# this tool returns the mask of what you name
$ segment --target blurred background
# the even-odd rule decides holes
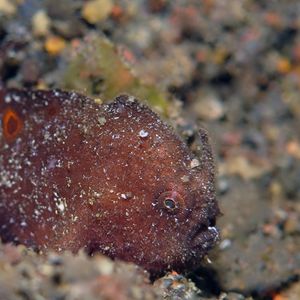
[[[216,157],[218,198],[223,215],[218,223],[222,233],[222,240],[209,256],[211,263],[188,276],[200,290],[193,292],[181,277],[182,293],[178,294],[165,290],[164,299],[242,299],[248,297],[279,300],[300,299],[300,96],[300,0],[277,1],[273,0],[142,0],[138,1],[122,0],[0,0],[0,78],[3,84],[10,87],[47,88],[61,88],[76,91],[108,101],[124,91],[144,100],[177,128],[190,144],[197,126],[203,126],[209,130]],[[39,298],[14,298],[19,299],[43,299]]]

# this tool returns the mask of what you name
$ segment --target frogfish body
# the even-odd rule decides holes
[[[88,253],[101,252],[111,257],[133,262],[156,274],[170,269],[184,270],[196,267],[201,259],[220,237],[214,223],[219,211],[215,197],[214,182],[214,165],[207,134],[201,129],[198,135],[202,143],[202,156],[197,158],[167,124],[148,108],[130,96],[124,95],[118,97],[110,104],[100,105],[97,101],[75,93],[59,91],[34,91],[0,88],[0,236],[3,242],[12,242],[43,251],[48,249],[77,251],[83,247]]]

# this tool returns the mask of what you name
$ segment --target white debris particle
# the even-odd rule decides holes
[[[148,132],[142,129],[141,131],[140,129],[139,135],[141,138],[145,138],[150,134]]]
[[[94,197],[100,197],[101,195],[101,193],[99,192],[94,191],[96,192],[93,193]]]
[[[205,257],[208,264],[212,264],[212,262],[208,256]]]
[[[41,213],[38,209],[34,209],[34,215],[38,216],[42,214]]]
[[[215,241],[217,241],[219,236],[219,233],[216,227],[212,227],[210,226],[209,225],[208,230],[214,232],[215,236]]]
[[[53,193],[55,197],[54,198],[56,206],[57,207],[59,212],[62,214],[65,212],[67,205],[66,200],[64,198],[60,198],[58,194],[55,192]]]
[[[21,97],[17,95],[12,95],[12,96],[14,100],[14,101],[19,103],[21,99]]]
[[[96,98],[95,97],[94,102],[99,105],[103,104],[103,100],[100,98]]]
[[[189,182],[189,176],[185,175],[181,177],[182,182],[187,183],[185,182]]]
[[[218,229],[217,231],[216,227],[209,226],[208,229],[208,230],[218,232]]]
[[[136,99],[132,96],[128,96],[127,101],[130,102],[134,102],[135,100]]]
[[[130,192],[125,192],[127,193],[123,193],[120,195],[122,199],[127,200],[131,198],[132,198],[132,193]]]
[[[104,117],[99,117],[98,120],[99,125],[103,126],[106,122],[106,118]]]
[[[56,167],[60,168],[63,167],[63,163],[62,160],[59,159],[57,162]]]
[[[6,95],[4,100],[5,100],[6,103],[10,103],[12,100],[10,96],[11,95]]]
[[[220,243],[219,248],[222,250],[224,250],[230,247],[232,243],[230,239],[225,239]]]
[[[23,227],[26,227],[27,225],[28,224],[24,221],[23,221],[19,224]]]
[[[78,216],[76,215],[71,214],[71,218],[72,222],[76,222],[78,220]]]
[[[193,158],[190,164],[191,169],[192,168],[196,168],[196,167],[200,166],[200,163],[198,159],[194,158],[194,160]]]
[[[64,212],[65,208],[65,206],[63,202],[61,202],[57,204],[57,208],[62,212]]]

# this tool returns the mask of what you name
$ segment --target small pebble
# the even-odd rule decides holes
[[[194,103],[193,108],[195,112],[201,119],[206,120],[215,120],[219,119],[223,117],[225,113],[225,109],[223,104],[218,97],[214,93],[208,92],[209,93],[200,94],[199,96],[199,100]]]
[[[189,177],[185,175],[181,177],[181,180],[184,182],[189,182]]]
[[[96,98],[94,99],[95,103],[97,103],[99,105],[103,104],[103,100],[100,98]]]
[[[219,248],[222,250],[224,250],[230,247],[232,243],[230,239],[225,239],[219,244]]]
[[[106,121],[105,117],[99,117],[98,121],[99,125],[103,125],[107,122]]]
[[[45,42],[45,48],[47,52],[51,55],[57,55],[63,51],[66,46],[66,43],[64,39],[60,37],[56,36],[51,36],[50,38],[49,36]]]
[[[199,166],[200,164],[199,160],[195,158],[194,160],[193,158],[191,162],[190,165],[191,168],[195,168]]]
[[[298,159],[300,159],[300,144],[297,140],[293,140],[291,141],[286,145],[286,149],[289,154],[294,157]]]
[[[290,72],[292,67],[290,62],[287,58],[283,57],[281,58],[279,58],[277,62],[277,71],[282,74],[286,74]]]
[[[108,17],[112,10],[113,6],[112,2],[109,0],[91,0],[93,1],[88,1],[84,3],[81,13],[83,18],[89,23],[91,24],[95,24],[106,19]]]
[[[0,0],[0,12],[5,13],[3,14],[11,15],[15,14],[17,9],[16,8],[16,4],[13,3],[13,1],[7,0]]]
[[[44,10],[38,10],[34,15],[32,19],[32,24],[33,32],[35,36],[44,36],[48,34],[50,28],[51,22],[50,18],[48,16]]]
[[[148,132],[142,129],[139,133],[139,135],[141,138],[145,138],[150,134]]]

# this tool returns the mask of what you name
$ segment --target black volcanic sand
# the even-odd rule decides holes
[[[102,256],[89,258],[84,255],[59,254],[39,255],[20,247],[0,246],[0,299],[242,299],[248,297],[279,300],[300,298],[300,100],[300,6],[297,0],[283,1],[233,0],[229,2],[221,0],[177,0],[111,1],[34,0],[14,1],[0,0],[0,77],[4,85],[13,87],[54,88],[73,89],[100,98],[105,102],[121,91],[136,94],[141,98],[151,98],[150,104],[163,113],[194,148],[193,139],[197,126],[201,124],[209,130],[214,146],[218,172],[218,197],[223,215],[218,222],[222,235],[222,241],[211,253],[200,269],[184,276],[173,272],[149,284],[146,273],[131,264],[113,262]],[[118,68],[122,64],[127,71]]]

